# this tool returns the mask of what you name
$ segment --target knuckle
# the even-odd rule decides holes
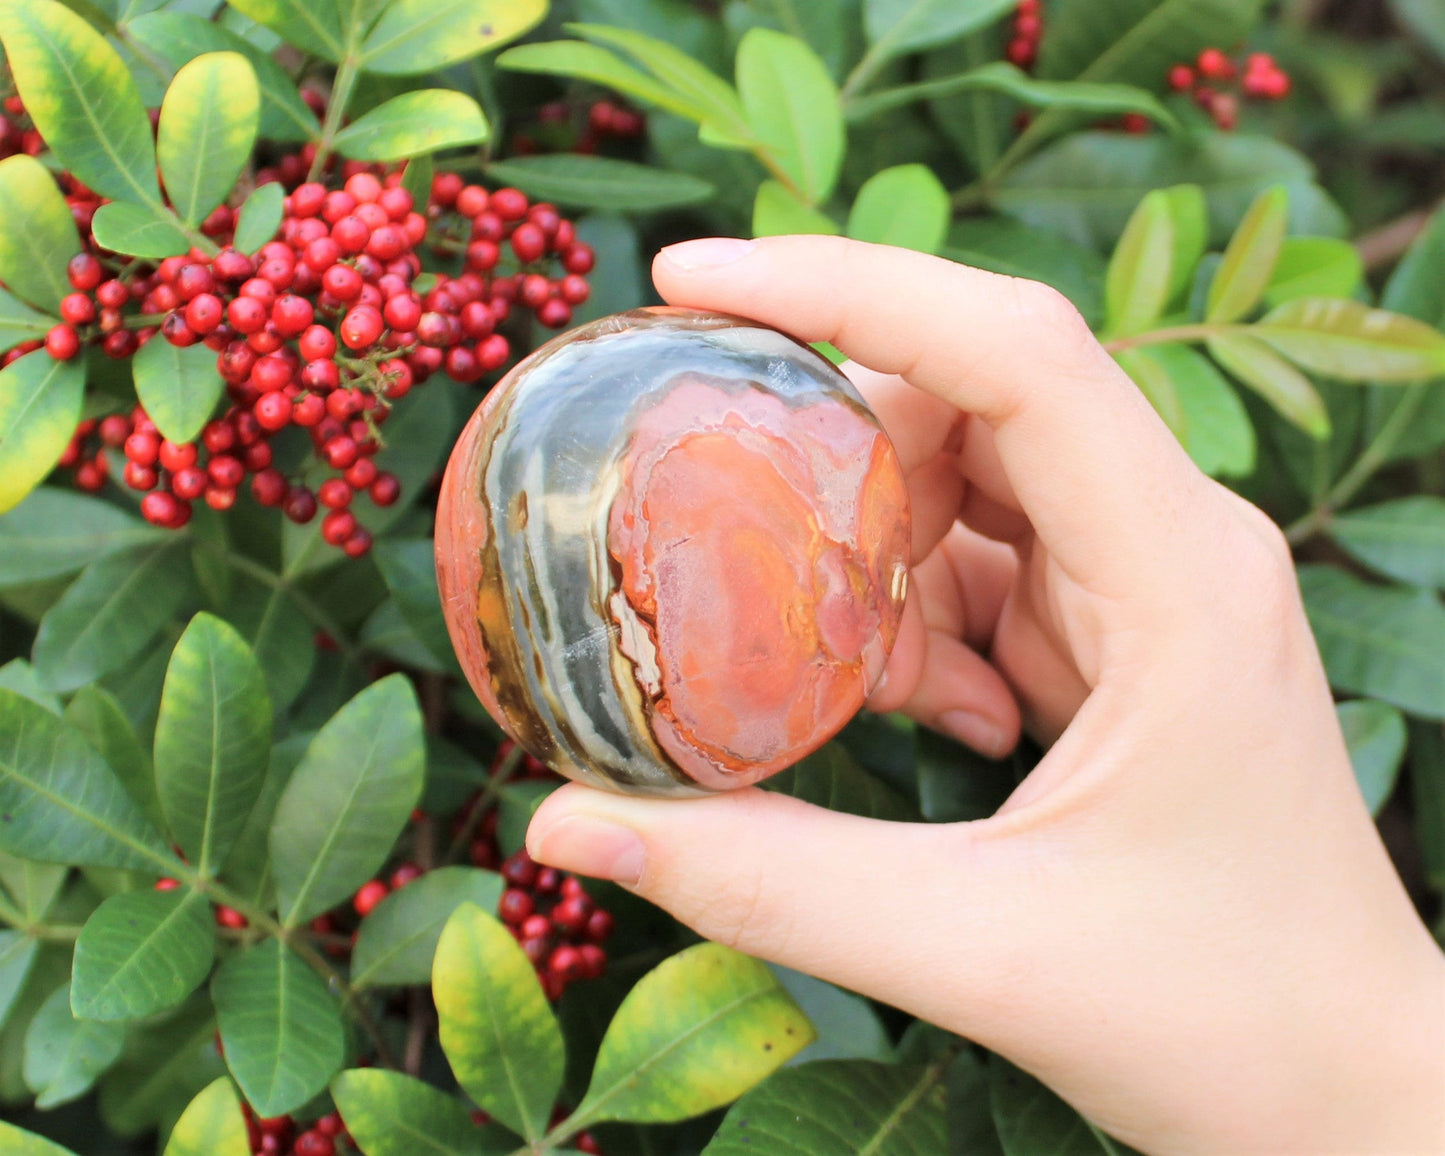
[[[1012,308],[1025,324],[1038,328],[1055,339],[1070,343],[1090,346],[1094,344],[1093,334],[1078,308],[1061,292],[1045,283],[1011,276],[1007,281]]]

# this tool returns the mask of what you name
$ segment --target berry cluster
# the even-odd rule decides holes
[[[44,151],[45,145],[40,133],[30,124],[23,102],[18,95],[10,95],[3,100],[4,113],[0,115],[0,160],[22,153],[34,157]]]
[[[291,1115],[265,1119],[258,1118],[249,1105],[242,1103],[251,1152],[257,1156],[335,1156],[355,1149],[355,1143],[346,1130],[340,1115],[334,1112],[320,1118],[306,1128],[300,1128]]]
[[[556,152],[567,152],[588,155],[597,154],[610,140],[623,144],[640,139],[645,134],[646,120],[642,113],[626,107],[614,100],[597,100],[583,109],[576,109],[567,101],[557,100],[539,107],[534,123],[511,138],[511,152],[521,155]]]
[[[1006,52],[1008,60],[1025,71],[1031,71],[1036,62],[1043,33],[1043,20],[1041,0],[1020,0],[1013,16],[1012,33]]]
[[[1169,87],[1177,92],[1191,95],[1197,104],[1208,113],[1221,130],[1229,131],[1237,127],[1242,98],[1264,101],[1279,101],[1288,96],[1292,88],[1292,80],[1267,52],[1250,54],[1241,64],[1216,46],[1203,50],[1193,65],[1182,63],[1173,66],[1168,73]]]
[[[549,203],[532,204],[518,189],[487,190],[450,173],[437,174],[425,212],[418,211],[399,174],[348,164],[339,190],[304,181],[291,188],[278,236],[251,256],[228,246],[210,254],[199,248],[153,265],[119,266],[91,238],[89,224],[101,200],[68,178],[61,178],[87,247],[69,263],[71,293],[61,303],[62,320],[41,343],[27,343],[8,354],[5,363],[43,347],[51,358],[68,361],[92,344],[114,359],[127,358],[155,337],[182,348],[202,342],[215,351],[231,404],[193,443],[166,442],[142,408],[79,425],[63,460],[82,489],[99,490],[110,475],[104,447],[125,450],[124,483],[144,494],[140,512],[158,527],[181,528],[200,498],[219,511],[230,507],[249,476],[252,497],[298,523],[310,522],[323,506],[322,538],[354,558],[369,551],[372,539],[349,506],[362,491],[379,507],[398,499],[400,484],[371,460],[382,445],[379,429],[396,403],[438,371],[469,384],[500,368],[512,356],[512,340],[499,330],[523,308],[548,328],[563,328],[588,294],[593,252]],[[314,487],[287,476],[275,464],[270,440],[291,425],[307,430],[315,457],[334,473]],[[235,214],[223,205],[202,225],[202,233],[224,246],[235,227]],[[422,253],[463,266],[457,276],[423,272]],[[304,155],[279,162],[277,180],[304,174]]]

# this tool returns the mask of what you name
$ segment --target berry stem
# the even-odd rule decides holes
[[[1217,337],[1248,333],[1251,327],[1247,325],[1192,324],[1155,330],[1106,341],[1103,347],[1111,354],[1145,346],[1172,343],[1196,344]]]
[[[335,138],[340,129],[359,74],[355,45],[350,45],[335,74],[332,90],[315,155],[307,177],[308,182],[318,181],[323,173],[332,151]]]

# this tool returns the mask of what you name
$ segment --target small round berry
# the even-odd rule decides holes
[[[582,978],[584,971],[580,953],[576,948],[569,945],[563,945],[554,949],[547,962],[547,969],[550,975],[565,983]]]
[[[360,886],[353,898],[353,906],[358,915],[365,917],[388,895],[389,889],[385,881],[374,879]]]
[[[325,393],[336,389],[340,381],[340,372],[336,363],[328,358],[319,358],[308,362],[302,369],[300,375],[300,382],[305,388]]]
[[[1035,40],[1025,37],[1017,37],[1009,42],[1006,51],[1007,59],[1016,66],[1022,69],[1030,69],[1037,59],[1038,44]]]
[[[303,333],[314,321],[314,308],[310,302],[304,298],[293,294],[285,294],[277,299],[271,310],[271,320],[281,335],[287,338],[295,337]]]
[[[423,313],[420,301],[412,293],[393,295],[386,303],[383,310],[383,317],[387,326],[394,331],[405,332],[414,331]]]
[[[221,487],[213,484],[207,486],[204,496],[207,505],[218,511],[230,510],[236,501],[238,490],[234,488]]]
[[[343,470],[354,464],[357,459],[359,452],[356,441],[350,437],[343,435],[330,440],[323,448],[321,455],[328,465],[335,469]]]
[[[165,340],[170,344],[178,348],[187,348],[197,343],[200,339],[200,335],[190,328],[181,312],[172,312],[163,321],[160,331]]]
[[[239,296],[231,302],[227,309],[227,320],[232,329],[243,335],[252,335],[262,330],[269,319],[269,305],[253,297]]]
[[[517,296],[520,303],[528,308],[538,309],[549,299],[551,291],[551,285],[548,279],[540,274],[533,273],[525,276],[521,279]]]
[[[105,445],[117,448],[122,446],[131,431],[131,422],[123,416],[118,414],[111,414],[100,421],[98,428],[100,439]]]
[[[262,440],[253,443],[245,447],[242,454],[242,460],[248,472],[254,472],[267,468],[272,464],[274,455],[272,448],[269,442]]]
[[[505,187],[491,193],[488,207],[504,221],[513,221],[522,219],[526,215],[529,204],[529,200],[523,192],[515,188]]]
[[[237,457],[226,454],[212,456],[207,465],[206,470],[213,483],[218,487],[233,489],[241,484],[244,479],[245,471],[243,464]]]
[[[221,927],[234,930],[240,930],[248,927],[248,922],[245,916],[235,909],[226,905],[218,905],[215,910],[215,921]]]
[[[140,465],[133,461],[127,461],[122,472],[122,479],[127,487],[140,491],[147,491],[153,489],[157,484],[159,479],[157,471],[151,467]]]
[[[477,346],[476,354],[479,363],[485,371],[495,370],[505,363],[510,355],[510,347],[506,338],[500,334],[495,333],[481,341]]]
[[[314,1130],[308,1130],[300,1135],[297,1139],[292,1150],[293,1156],[335,1156],[336,1150],[334,1140],[330,1137]]]
[[[342,320],[339,330],[341,340],[348,348],[358,351],[370,348],[380,339],[385,327],[381,314],[373,307],[366,305],[358,305],[350,310]]]
[[[392,890],[397,890],[421,877],[424,872],[420,866],[414,863],[402,863],[393,873],[389,881]]]
[[[67,324],[59,324],[50,329],[45,339],[45,349],[52,358],[59,361],[69,361],[79,353],[81,343],[78,335],[73,327]]]
[[[569,274],[562,278],[558,285],[561,299],[569,305],[577,305],[586,301],[590,294],[590,287],[587,281],[581,275]]]
[[[170,877],[163,877],[156,882],[154,886],[154,890],[163,892],[178,889],[180,885],[179,881]]]
[[[274,432],[284,428],[291,423],[293,410],[292,400],[279,390],[263,393],[254,405],[253,411],[262,428]]]
[[[236,439],[234,426],[225,421],[217,420],[209,423],[203,428],[201,438],[202,443],[208,452],[214,454],[224,453],[234,446]]]
[[[388,507],[394,504],[399,498],[401,490],[399,479],[386,471],[378,474],[368,488],[368,494],[373,504],[379,507]]]
[[[588,942],[579,946],[578,950],[582,960],[585,978],[595,979],[604,974],[606,966],[606,954],[597,944]]]
[[[131,301],[131,291],[125,284],[118,280],[112,279],[101,283],[95,290],[96,299],[101,308],[120,309]]]
[[[373,543],[372,535],[365,528],[358,526],[341,546],[347,556],[353,558],[360,558],[369,552]]]
[[[595,262],[595,254],[593,249],[587,244],[577,241],[565,250],[562,257],[564,269],[569,273],[584,275],[588,273],[593,269]]]
[[[208,292],[203,292],[192,298],[187,305],[184,313],[186,324],[196,333],[203,336],[214,332],[225,319],[225,308],[220,298]]]
[[[256,501],[264,507],[279,507],[287,500],[289,487],[284,475],[274,468],[267,468],[256,473],[252,480],[252,493]]]
[[[208,266],[194,262],[187,262],[180,267],[175,275],[174,284],[178,296],[182,302],[189,302],[202,293],[211,293],[215,286],[215,279]]]
[[[339,244],[328,234],[309,243],[304,250],[303,260],[306,266],[318,274],[323,274],[336,264],[341,254]]]
[[[60,303],[59,312],[62,320],[72,325],[78,326],[90,324],[95,320],[96,312],[95,302],[87,293],[75,292],[65,296]]]
[[[355,268],[344,265],[332,265],[322,275],[322,285],[326,292],[339,301],[346,302],[354,300],[361,294],[365,281]]]
[[[72,288],[81,292],[88,292],[96,289],[104,278],[104,269],[100,261],[94,256],[88,253],[79,253],[70,259],[67,266],[67,277]]]
[[[293,400],[291,421],[294,425],[304,428],[313,428],[326,416],[326,404],[322,397],[315,393],[307,393]]]
[[[77,469],[75,475],[75,484],[81,489],[88,492],[96,492],[103,488],[108,472],[105,458],[98,454],[95,459],[82,462]]]
[[[161,440],[158,435],[152,432],[138,430],[130,435],[124,443],[124,455],[131,461],[144,466],[153,466],[157,460]]]
[[[209,481],[206,472],[194,465],[176,470],[171,477],[171,488],[177,497],[189,501],[197,500],[205,494]]]
[[[308,524],[317,513],[317,501],[313,492],[302,486],[292,487],[287,495],[282,511],[291,522],[298,524]]]
[[[333,390],[325,399],[327,413],[338,421],[346,421],[362,412],[365,405],[365,396],[360,390],[351,388]]]
[[[337,346],[335,335],[328,327],[317,324],[311,324],[301,333],[297,343],[298,351],[303,360],[307,362],[315,360],[328,359],[334,356]]]
[[[565,301],[558,299],[550,299],[541,305],[537,312],[537,319],[545,327],[556,329],[562,328],[570,323],[572,316],[571,307]]]
[[[614,927],[614,920],[612,915],[604,910],[593,910],[587,919],[585,933],[588,939],[595,943],[605,942],[612,934]]]
[[[1179,64],[1172,67],[1168,75],[1168,82],[1171,89],[1177,92],[1187,92],[1193,88],[1195,81],[1195,72],[1189,65]]]
[[[324,541],[333,546],[341,546],[357,528],[357,523],[353,514],[348,510],[333,510],[323,518],[321,532]]]
[[[358,201],[343,189],[327,193],[320,216],[329,225],[333,226],[342,219],[354,212]]]
[[[197,459],[198,451],[194,442],[175,443],[169,440],[162,440],[158,450],[158,460],[161,466],[169,471],[174,472],[194,465]]]
[[[178,515],[181,503],[172,493],[165,491],[150,492],[141,500],[140,511],[145,520],[156,526],[169,527]]]
[[[370,458],[359,458],[357,462],[347,469],[344,474],[345,481],[353,490],[358,491],[369,487],[379,474],[374,461]]]
[[[1207,48],[1200,52],[1197,62],[1197,67],[1200,75],[1211,80],[1224,80],[1232,78],[1235,72],[1235,66],[1228,56],[1218,48]]]
[[[514,925],[520,925],[534,913],[534,902],[529,892],[519,888],[513,887],[505,890],[498,904],[498,915],[504,922]]]
[[[349,505],[354,492],[351,486],[341,478],[330,478],[323,482],[317,490],[317,497],[321,505],[333,510],[342,509]]]
[[[546,238],[542,228],[535,223],[529,221],[517,226],[510,239],[511,246],[518,259],[524,263],[529,263],[540,259],[546,252]]]
[[[414,383],[414,375],[410,367],[405,361],[398,359],[391,359],[380,364],[377,368],[384,378],[383,393],[387,398],[394,401],[399,400],[409,392]]]
[[[299,218],[314,218],[321,210],[325,202],[327,191],[323,185],[317,182],[307,182],[297,187],[291,194],[290,198],[292,215]]]
[[[332,238],[344,254],[354,255],[362,252],[371,238],[372,230],[360,217],[353,215],[344,218],[334,224],[331,233]]]
[[[464,345],[458,345],[448,350],[445,360],[445,366],[448,376],[461,384],[471,384],[480,379],[486,371],[479,362],[472,348]],[[388,396],[400,396],[389,393]]]
[[[366,254],[382,261],[391,261],[400,257],[410,249],[410,242],[404,230],[396,225],[385,223],[375,228],[366,246]]]

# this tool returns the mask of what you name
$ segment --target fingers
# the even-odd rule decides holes
[[[774,237],[756,241],[706,240],[676,245],[659,253],[652,274],[661,294],[675,304],[733,312],[778,326],[807,341],[827,340],[876,373],[894,373],[966,413],[978,414],[991,428],[1006,478],[1040,536],[1074,579],[1111,599],[1168,605],[1169,585],[1158,582],[1183,544],[1190,500],[1197,500],[1199,476],[1147,402],[1093,339],[1078,313],[1054,290],[907,251],[828,237]]]
[[[623,797],[569,784],[547,798],[531,822],[527,842],[529,853],[540,862],[594,877],[625,872],[617,879],[706,937],[924,1014],[957,1016],[956,1000],[916,978],[966,976],[978,971],[970,957],[982,947],[970,930],[969,893],[987,897],[988,883],[970,868],[970,837],[966,828],[887,823],[825,810],[782,795],[751,788],[696,800],[658,800]],[[899,885],[899,869],[909,864],[937,864],[927,887]],[[920,999],[935,999],[937,1006],[920,1007]]]

